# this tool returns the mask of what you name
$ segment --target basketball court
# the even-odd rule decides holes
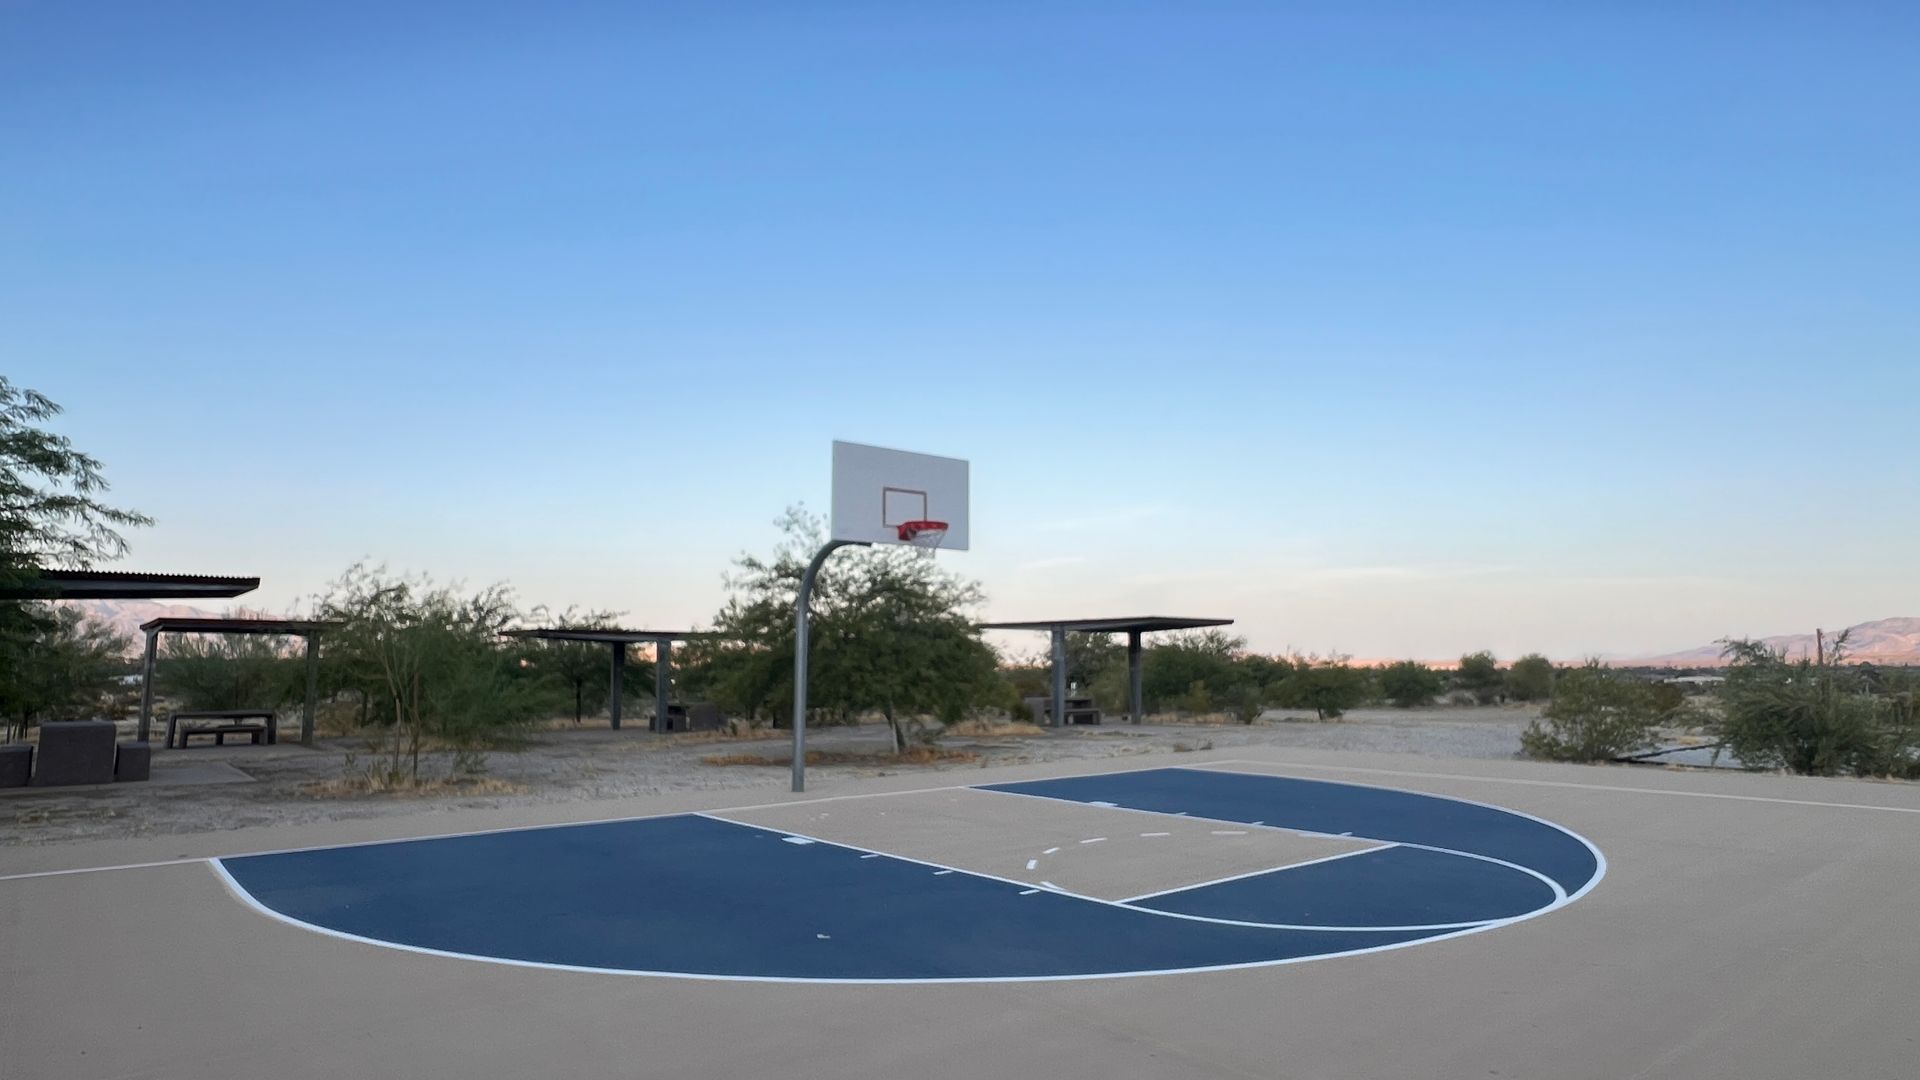
[[[1920,787],[1261,748],[861,778],[804,775],[807,589],[838,547],[881,543],[964,550],[968,541],[967,462],[835,443],[832,539],[816,554],[799,590],[792,790],[724,805],[720,793],[482,809],[0,851],[0,984],[14,990],[0,1016],[0,1075],[36,1078],[645,1077],[1018,1077],[1101,1080],[1168,1077],[1909,1077],[1920,1055],[1911,1024],[1920,888]]]
[[[1898,785],[1486,762],[1443,762],[1390,755],[1242,752],[1179,755],[1109,771],[1037,766],[826,783],[831,790],[724,807],[687,798],[579,806],[498,810],[9,851],[0,856],[0,946],[8,986],[32,987],[1,1014],[11,1077],[648,1076],[1712,1076],[1910,1076],[1914,904],[1920,901],[1920,792]],[[180,858],[114,867],[160,847]]]

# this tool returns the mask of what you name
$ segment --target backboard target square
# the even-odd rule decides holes
[[[876,544],[902,544],[899,527],[908,522],[937,521],[946,523],[947,530],[939,546],[947,550],[966,550],[969,545],[969,463],[963,460],[840,441],[833,442],[833,487],[831,529],[833,539]]]
[[[906,522],[929,520],[928,497],[925,491],[898,487],[884,486],[882,490],[883,525],[896,528]]]

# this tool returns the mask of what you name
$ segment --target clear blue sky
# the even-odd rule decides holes
[[[620,608],[644,624],[692,623],[711,615],[732,553],[769,547],[783,505],[827,502],[829,440],[838,437],[972,458],[975,550],[949,564],[984,580],[994,617],[1151,612],[1234,616],[1255,646],[1442,658],[1472,648],[1630,654],[1919,612],[1920,144],[1920,18],[1911,4],[952,3],[868,4],[101,3],[0,0],[0,370],[68,406],[60,428],[107,461],[118,500],[153,514],[126,566],[263,575],[261,605],[290,605],[359,557],[473,582],[510,579],[528,602]]]

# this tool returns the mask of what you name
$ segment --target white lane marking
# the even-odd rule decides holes
[[[1026,795],[972,784],[955,784],[893,791],[859,792],[778,802],[730,806],[698,811],[679,810],[538,824],[526,824],[360,841],[325,843],[125,864],[81,867],[0,875],[0,882],[62,876],[196,864],[217,860],[528,831],[661,819],[692,814],[738,813],[830,802],[963,791]],[[1180,766],[1127,767],[1058,777],[1001,783],[1036,783],[1087,776],[1114,776],[1172,767],[1203,771],[1222,766],[1251,765],[1267,770],[1298,769],[1624,793],[1673,796],[1835,809],[1920,814],[1920,807],[1904,807],[1601,784],[1290,762],[1284,764],[1256,759],[1219,759]],[[1452,795],[1429,792],[1415,792],[1499,809],[1553,824],[1509,808]],[[1281,772],[1242,773],[1238,775],[1287,776]],[[1355,786],[1382,787],[1350,781]]]
[[[942,876],[956,872],[949,869],[943,869],[935,872],[933,876]]]
[[[1173,835],[1169,832],[1144,832],[1139,835],[1142,837],[1167,837]]]
[[[868,859],[877,858],[880,856],[877,854],[868,854],[860,856],[861,859]]]
[[[1122,904],[1134,904],[1141,901],[1209,887],[1249,878],[1298,869],[1303,867],[1386,850],[1399,845],[1391,843],[1384,843],[1377,846],[1348,851],[1278,867],[1272,867],[1184,885],[1156,892],[1123,898],[1118,902]]]
[[[1019,895],[1023,896],[1032,895],[1044,891],[1040,889],[1027,889],[1019,892]]]
[[[1538,879],[1550,887],[1556,898],[1553,903],[1529,915],[1557,908],[1580,898],[1590,891],[1606,876],[1607,864],[1604,854],[1590,840],[1558,824],[1517,810],[1458,797],[1417,792],[1412,794],[1469,804],[1527,819],[1568,836],[1585,846],[1596,863],[1594,873],[1571,897],[1557,881],[1534,869],[1489,856],[1459,850],[1376,837],[1357,836],[1352,833],[1340,833],[1337,837],[1365,840],[1480,860],[1507,867]],[[1003,791],[997,793],[1054,802],[1072,802],[1076,800],[1018,792]],[[1290,832],[1303,836],[1335,837],[1330,834],[1268,826],[1275,831]],[[1345,783],[1350,786],[1408,793],[1400,789],[1337,781],[1318,781],[1324,783]],[[1258,924],[1278,928],[1307,929],[1335,929],[1331,927],[1293,926],[1289,924]],[[1168,816],[1160,812],[1119,806],[1123,811],[1158,816]]]
[[[1030,871],[1037,868],[1037,859],[1029,859],[1026,864],[1026,869]]]
[[[1389,951],[1472,934],[1531,919],[1550,911],[1551,907],[1501,920],[1465,927],[1425,937],[1355,949],[1277,959],[1189,967],[1038,976],[989,976],[950,978],[822,978],[720,974],[597,967],[522,960],[428,948],[357,935],[297,919],[267,907],[236,881],[217,857],[203,861],[240,902],[267,918],[324,936],[409,953],[539,970],[638,977],[666,977],[693,981],[854,985],[915,985],[965,983],[1063,982],[1256,969]],[[1114,906],[1123,905],[1062,891],[1059,895]],[[1142,908],[1127,908],[1145,914],[1177,918],[1193,918]],[[1354,930],[1359,928],[1298,927],[1302,929]],[[713,819],[743,827],[755,827],[717,817]],[[1003,880],[969,872],[969,876]],[[937,873],[954,873],[949,867]]]
[[[10,881],[49,877],[173,866],[208,862],[206,857],[185,857],[176,859],[136,863],[31,872],[0,876],[0,881]]]
[[[1456,927],[1503,925],[1552,910],[1570,901],[1557,901],[1530,912],[1477,923],[1452,923],[1427,926],[1351,926],[1314,924],[1252,923],[1165,911],[1148,907],[1136,907],[1122,901],[1113,901],[1060,889],[1059,895],[1100,905],[1120,908],[1137,913],[1187,921],[1280,930],[1306,930],[1342,933],[1432,929],[1452,930]],[[1029,887],[1031,883],[982,872],[947,866],[907,856],[882,852],[887,858],[964,874],[970,877],[1021,887]],[[855,851],[869,850],[849,843],[809,837],[819,843]],[[711,819],[741,828],[763,831],[780,831],[715,817]],[[1491,862],[1499,861],[1465,852],[1447,852]],[[1270,871],[1284,871],[1289,867],[1272,867]],[[1395,846],[1418,847],[1422,845],[1399,844]],[[1048,798],[1041,796],[1025,796],[1038,799]]]
[[[1210,835],[1219,836],[1241,836],[1248,835],[1247,830],[1212,830]]]
[[[521,824],[369,840],[323,843],[226,853],[210,856],[190,856],[149,862],[80,867],[0,875],[0,882],[103,872],[199,864],[219,860],[455,838],[663,819],[680,816],[737,813],[851,800],[985,790],[978,785],[963,783],[892,791],[860,792],[775,802],[710,808],[703,810],[679,810],[532,824]],[[1135,766],[1072,774],[1076,776],[1109,776],[1145,771]],[[1029,781],[1001,781],[1005,783],[1044,782],[1055,777]],[[818,817],[830,816],[824,810]]]
[[[1841,809],[1920,814],[1920,807],[1904,807],[1664,789],[1644,787],[1473,775],[1287,762],[1283,764],[1252,759],[1228,759],[1187,766],[1168,766],[1204,771],[1223,765],[1253,765],[1268,769],[1305,769],[1442,780],[1452,780],[1639,794],[1659,795]],[[1506,810],[1510,809],[1462,797],[1432,792],[1413,792]],[[1397,791],[1409,790],[1345,781],[1322,781]],[[1239,775],[1287,776],[1281,772],[1247,773],[1224,769]],[[1025,794],[1018,792],[997,792],[1003,794]]]
[[[788,843],[800,845],[805,845],[814,843],[812,839],[789,835],[781,837],[783,841]]]
[[[816,938],[822,940],[830,940],[830,935],[823,933],[816,933]]]
[[[224,859],[413,842],[419,841],[660,819],[694,814],[737,813],[839,801],[964,791],[1026,795],[972,784],[957,784],[895,791],[860,792],[787,801],[714,808],[703,811],[681,810],[537,824],[527,824],[360,841],[325,843],[146,862],[72,868],[0,875],[0,882],[38,878],[195,864]],[[1184,768],[1202,772],[1219,766],[1250,765],[1266,769],[1300,769],[1611,792],[1686,797],[1838,809],[1920,814],[1920,807],[1902,807],[1600,784],[1289,762],[1284,764],[1256,759],[1221,759],[1180,766],[1126,767],[1061,777],[1001,783],[1036,783],[1077,777],[1122,775],[1164,768]],[[1554,824],[1508,808],[1451,795],[1417,792],[1498,809]],[[1242,773],[1238,775],[1287,776],[1280,772]],[[1349,781],[1354,786],[1383,787]]]
[[[1112,808],[1117,806],[1118,804],[1112,802],[1102,801],[1092,801],[1088,803],[1088,805]]]
[[[1058,846],[1045,849],[1042,854],[1045,855],[1051,855],[1056,853],[1062,849]]]
[[[217,859],[195,860],[207,864],[237,899],[257,913],[281,923],[332,938],[426,956],[473,961],[529,969],[616,976],[670,978],[704,982],[858,985],[916,985],[974,983],[1066,982],[1200,973],[1273,967],[1401,949],[1480,932],[1533,917],[1538,912],[1497,923],[1489,923],[1406,941],[1346,950],[1270,960],[1176,968],[1127,970],[1065,975],[1021,976],[989,976],[950,978],[820,978],[718,974],[584,966],[513,959],[434,949],[365,937],[294,919],[262,904],[234,880]],[[1133,909],[1152,914],[1150,909]]]
[[[1263,821],[1254,821],[1249,824],[1256,826],[1261,826],[1266,823]]]
[[[1063,891],[1059,886],[1052,882],[1043,880],[1039,884],[1044,888],[1055,891]]]
[[[1096,843],[1105,841],[1107,837],[1095,837],[1093,838],[1084,839],[1078,842],[1083,845]]]

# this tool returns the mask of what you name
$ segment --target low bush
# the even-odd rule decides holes
[[[1446,687],[1446,680],[1442,674],[1415,661],[1407,660],[1388,665],[1380,670],[1377,680],[1381,697],[1395,707],[1408,708],[1426,705]]]
[[[1776,768],[1804,774],[1920,777],[1920,726],[1916,725],[1913,689],[1873,677],[1869,669],[1843,664],[1845,645],[1844,635],[1826,660],[1790,660],[1756,641],[1727,641],[1728,677],[1721,690],[1722,711],[1710,728],[1739,760],[1751,768]]]
[[[1531,757],[1562,761],[1606,761],[1649,746],[1665,715],[1653,695],[1651,685],[1633,677],[1615,673],[1593,661],[1582,667],[1560,673],[1542,717],[1532,722],[1522,734],[1522,749]]]

